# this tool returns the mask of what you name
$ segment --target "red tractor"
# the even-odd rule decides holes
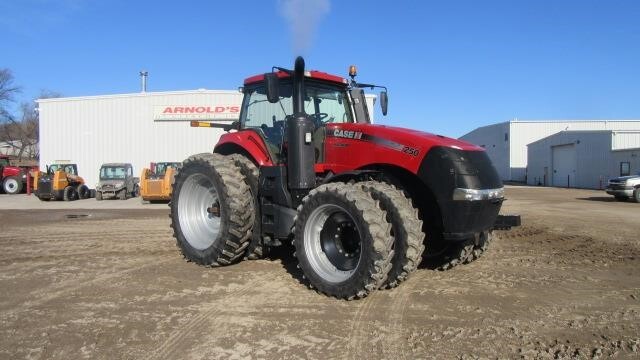
[[[25,188],[28,174],[28,168],[24,167],[12,166],[9,157],[5,155],[0,155],[0,184],[3,191],[7,194],[18,194]]]
[[[260,258],[269,247],[292,241],[299,266],[309,286],[327,295],[347,299],[362,298],[377,289],[395,287],[409,276],[423,260],[423,252],[440,270],[474,260],[486,250],[494,228],[515,225],[519,218],[497,218],[504,198],[503,186],[484,149],[465,142],[416,130],[370,124],[363,88],[383,88],[379,98],[383,115],[388,111],[386,87],[355,82],[355,66],[350,69],[351,80],[317,71],[305,71],[304,59],[298,57],[293,70],[275,67],[272,72],[245,79],[243,90],[244,96],[239,121],[229,124],[193,122],[192,126],[223,127],[226,131],[211,153],[196,154],[186,159],[175,178],[170,206],[173,232],[179,247],[188,260],[207,266],[229,265],[245,258]]]

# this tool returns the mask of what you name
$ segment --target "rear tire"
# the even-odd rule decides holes
[[[261,222],[260,201],[258,197],[259,181],[259,172],[257,166],[249,159],[243,155],[239,154],[232,154],[228,156],[235,161],[235,165],[239,167],[244,178],[245,183],[250,187],[252,203],[254,214],[254,222],[252,228],[252,234],[245,255],[245,259],[254,260],[263,258],[267,249],[263,246],[261,230]]]
[[[171,223],[178,246],[187,260],[203,265],[215,266],[226,265],[236,262],[243,256],[248,245],[254,218],[252,209],[251,192],[248,185],[244,181],[239,168],[228,157],[218,154],[204,153],[191,156],[185,160],[182,167],[176,175],[172,190],[171,209]]]
[[[81,199],[86,199],[90,197],[90,192],[89,188],[85,185],[84,184],[77,187],[78,198]]]
[[[18,177],[14,176],[9,176],[4,179],[3,184],[3,189],[6,194],[10,194],[11,195],[20,193],[22,191],[23,185],[21,181]]]
[[[309,286],[327,295],[350,300],[364,297],[381,286],[385,281],[391,266],[393,238],[391,234],[391,226],[386,220],[386,213],[370,195],[359,186],[340,183],[332,183],[320,186],[310,191],[299,207],[295,222],[294,237],[295,254]]]
[[[68,186],[64,188],[63,193],[63,200],[66,201],[73,201],[77,199],[78,195],[75,188],[72,186]]]
[[[392,234],[394,238],[392,265],[387,280],[381,287],[389,289],[397,286],[408,278],[410,274],[416,270],[421,261],[424,248],[424,244],[425,234],[421,231],[423,223],[418,214],[418,209],[414,208],[410,199],[407,198],[404,193],[393,186],[382,182],[372,181],[359,183],[366,191],[370,192],[373,198],[378,201],[382,210],[386,211],[386,219],[392,226]]]

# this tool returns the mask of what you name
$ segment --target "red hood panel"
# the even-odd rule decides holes
[[[335,124],[341,128],[360,131],[376,136],[397,142],[404,145],[416,147],[420,147],[424,154],[433,146],[446,146],[462,150],[475,151],[485,151],[481,147],[459,140],[426,132],[398,127],[373,124]]]

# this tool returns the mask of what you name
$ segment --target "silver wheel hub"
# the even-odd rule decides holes
[[[180,228],[185,239],[194,248],[200,250],[204,250],[210,247],[219,235],[221,223],[222,210],[219,203],[219,197],[212,180],[201,174],[192,174],[186,179],[181,187],[177,205]]]
[[[313,210],[305,223],[303,244],[308,261],[315,272],[326,281],[333,283],[337,283],[345,281],[351,277],[358,267],[361,256],[361,241],[360,232],[351,215],[341,206],[333,204],[324,204]]]

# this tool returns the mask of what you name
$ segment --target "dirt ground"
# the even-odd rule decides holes
[[[0,359],[240,359],[249,358],[288,359],[369,358],[404,359],[429,358],[640,358],[640,203],[619,203],[599,191],[517,187],[509,187],[503,213],[521,213],[524,226],[510,232],[498,232],[489,252],[478,261],[443,272],[422,268],[397,289],[377,292],[363,300],[349,302],[328,298],[300,285],[293,258],[284,250],[270,260],[246,261],[224,268],[205,268],[184,261],[171,236],[167,208],[106,210],[102,209],[0,210]]]

